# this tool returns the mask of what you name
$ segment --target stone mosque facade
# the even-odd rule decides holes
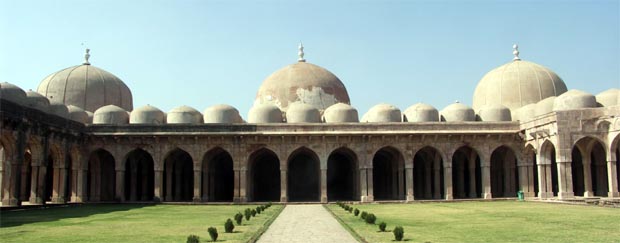
[[[201,112],[192,107],[181,106],[165,112],[153,106],[133,107],[131,90],[115,75],[90,64],[88,50],[83,64],[61,70],[43,79],[36,91],[26,91],[9,83],[1,83],[0,110],[0,196],[3,206],[92,202],[255,202],[403,201],[511,198],[521,191],[527,199],[568,200],[587,198],[618,198],[620,138],[620,89],[613,88],[596,95],[577,90],[568,90],[563,80],[550,69],[535,63],[521,60],[516,45],[513,60],[492,70],[482,77],[475,90],[472,107],[457,102],[440,110],[428,104],[414,104],[404,110],[389,104],[378,104],[361,116],[351,104],[346,88],[339,78],[328,70],[305,61],[300,45],[299,61],[275,72],[265,79],[245,120],[236,108],[223,104],[208,107]]]

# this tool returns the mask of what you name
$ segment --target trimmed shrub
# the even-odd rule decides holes
[[[381,222],[379,225],[379,228],[381,232],[385,232],[386,226],[387,226],[385,222]]]
[[[231,219],[229,217],[225,223],[224,228],[225,226],[225,232],[228,233],[232,233],[235,227]]]
[[[235,221],[236,221],[237,225],[241,225],[243,218],[243,214],[240,213],[242,212],[238,212],[234,217]]]
[[[210,236],[212,241],[214,242],[217,241],[218,235],[217,229],[213,227],[209,227],[208,230],[209,236]]]
[[[248,220],[250,219],[252,215],[251,214],[251,210],[248,208],[247,208],[244,213],[246,220],[246,221],[250,221]]]
[[[195,235],[189,235],[187,238],[187,239],[186,243],[200,243],[200,239],[199,236]]]
[[[365,219],[368,224],[374,224],[376,220],[376,216],[373,214],[371,213],[367,215]]]
[[[361,219],[364,219],[365,220],[368,214],[366,213],[368,212],[362,211],[361,215]]]
[[[257,213],[258,212],[254,209],[251,210],[252,217],[255,217]]]
[[[353,211],[353,207],[349,207],[348,210],[349,213],[352,213]]]
[[[402,240],[404,236],[404,230],[402,226],[396,226],[393,231],[394,236],[396,241],[402,241]]]
[[[256,207],[256,212],[259,214],[261,214],[262,209],[259,205],[259,207]]]
[[[359,209],[356,208],[354,211],[354,215],[357,217],[358,216],[360,212]]]

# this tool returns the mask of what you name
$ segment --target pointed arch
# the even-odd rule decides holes
[[[355,198],[360,198],[359,181],[359,167],[357,154],[354,151],[347,147],[340,147],[333,150],[328,157],[327,170],[327,196],[329,201],[338,201],[343,200],[352,201],[357,199]]]
[[[537,159],[539,165],[539,182],[540,194],[545,193],[545,195],[540,197],[545,198],[557,196],[559,191],[558,178],[558,174],[556,158],[556,151],[555,144],[549,140],[545,140],[541,145],[539,151]]]
[[[293,151],[289,156],[287,163],[287,170],[288,174],[287,181],[287,191],[288,195],[287,198],[291,201],[320,201],[320,160],[317,154],[307,147],[303,146]]]
[[[416,152],[413,158],[413,173],[414,197],[417,199],[439,199],[443,197],[443,185],[444,181],[443,176],[443,157],[438,149],[432,146],[425,146]]]
[[[391,146],[387,146],[378,150],[373,157],[373,191],[375,200],[401,200],[405,199],[405,174],[403,154],[396,148]]]
[[[230,202],[233,200],[234,192],[234,180],[233,161],[232,157],[228,151],[221,147],[214,147],[204,154],[202,164],[202,201],[209,201]]]
[[[607,196],[609,190],[608,185],[607,160],[606,162],[607,152],[603,142],[598,138],[589,136],[585,136],[576,141],[573,146],[571,153],[571,165],[573,184],[573,191],[576,196],[582,196],[586,197],[593,196]]]
[[[454,198],[480,198],[482,194],[480,157],[478,152],[472,147],[466,145],[456,149],[452,156],[452,177],[454,192]]]
[[[130,201],[152,201],[154,194],[154,161],[152,155],[142,148],[136,148],[126,154],[124,166],[125,166],[125,198]]]
[[[248,173],[247,177],[248,199],[250,201],[280,201],[281,194],[280,161],[276,153],[269,149],[264,147],[262,147],[251,153],[248,159]]]
[[[519,189],[518,181],[517,158],[516,154],[513,149],[507,146],[500,146],[493,151],[491,155],[490,165],[491,179],[491,192],[494,197],[515,197],[516,193]]]
[[[164,196],[164,201],[191,201],[193,198],[193,185],[194,181],[193,164],[193,159],[189,153],[184,150],[179,148],[175,148],[168,152],[164,160],[164,175],[163,185],[165,198]]]
[[[114,201],[116,197],[115,192],[116,185],[115,160],[111,153],[104,149],[100,148],[93,151],[89,156],[87,182],[88,187],[87,196],[89,201],[97,202],[100,201]]]

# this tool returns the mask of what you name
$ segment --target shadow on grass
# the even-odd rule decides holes
[[[0,228],[13,227],[33,223],[57,221],[61,219],[87,217],[92,215],[123,211],[125,211],[152,206],[155,204],[85,204],[81,205],[62,207],[44,208],[19,211],[9,211],[1,213],[0,222]]]

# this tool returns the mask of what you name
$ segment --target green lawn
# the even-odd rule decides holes
[[[261,214],[247,222],[244,220],[242,226],[236,226],[233,233],[224,233],[224,223],[229,217],[234,221],[233,215],[249,207],[254,208],[259,205],[131,205],[99,204],[101,205],[84,205],[73,207],[54,208],[7,212],[2,212],[0,216],[0,242],[168,242],[185,242],[188,235],[193,234],[198,235],[203,243],[210,239],[207,230],[208,226],[215,226],[219,234],[218,242],[246,242],[271,218],[283,207],[279,205],[274,205]]]
[[[412,204],[386,204],[352,205],[354,208],[373,213],[377,216],[377,225],[369,225],[364,222],[359,218],[335,205],[328,205],[329,209],[363,238],[370,242],[393,242],[394,238],[392,232],[379,232],[378,224],[383,221],[387,223],[387,229],[390,230],[398,224],[404,227],[406,241],[411,242],[620,242],[620,209],[589,206],[569,205],[529,202],[495,201],[489,202],[418,203]]]

